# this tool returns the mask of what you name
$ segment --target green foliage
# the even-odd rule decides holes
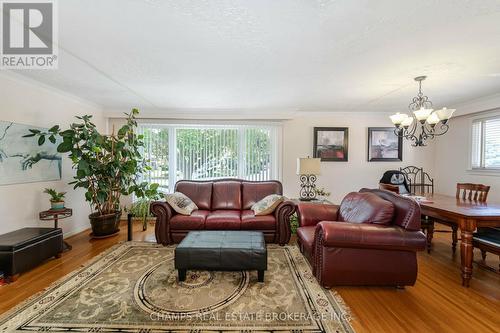
[[[329,192],[323,187],[319,188],[315,188],[315,191],[316,195],[320,196],[329,197],[331,194],[331,192]]]
[[[298,218],[297,214],[295,212],[290,218],[290,222],[291,232],[292,234],[296,234],[297,228],[299,227]]]
[[[48,188],[47,187],[44,191],[44,193],[46,193],[50,195],[51,197],[50,201],[53,202],[60,202],[64,199],[66,192],[57,192],[56,190]]]
[[[76,171],[72,184],[75,188],[82,188],[86,190],[85,197],[93,209],[102,215],[112,213],[120,209],[120,195],[129,195],[133,193],[140,198],[147,196],[151,197],[157,192],[158,184],[149,184],[145,182],[139,182],[138,175],[143,174],[149,167],[146,161],[141,155],[140,150],[144,145],[142,135],[136,135],[134,130],[137,126],[136,117],[139,112],[136,108],[127,115],[126,124],[119,129],[117,134],[106,135],[100,134],[92,120],[92,116],[86,115],[77,118],[80,122],[71,124],[67,129],[63,130],[57,125],[53,126],[46,132],[30,128],[30,133],[23,137],[37,137],[38,144],[42,145],[47,139],[52,142],[56,142],[56,137],[60,136],[62,140],[56,150],[61,153],[67,153]]]

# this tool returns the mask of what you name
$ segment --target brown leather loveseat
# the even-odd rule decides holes
[[[347,195],[339,206],[304,203],[299,204],[297,210],[300,226],[297,231],[298,241],[301,250],[309,261],[313,269],[313,273],[321,285],[327,288],[337,285],[374,285],[397,286],[414,285],[417,275],[417,259],[416,252],[425,249],[426,237],[420,230],[420,206],[412,199],[403,197],[388,191],[363,189],[359,193],[354,192]]]
[[[255,216],[251,209],[252,205],[270,194],[277,194],[282,195],[282,184],[278,181],[248,181],[236,179],[223,179],[211,181],[178,181],[175,186],[175,191],[183,193],[193,201],[199,209],[194,211],[190,216],[177,214],[165,201],[156,201],[151,204],[151,211],[157,217],[155,231],[157,242],[166,245],[178,243],[192,230],[250,230],[263,232],[266,242],[275,243],[283,245],[288,243],[291,235],[290,224],[290,218],[295,210],[294,204],[289,201],[282,202],[271,215]]]

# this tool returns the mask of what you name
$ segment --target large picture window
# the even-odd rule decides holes
[[[159,183],[161,191],[172,192],[175,182],[182,179],[195,180],[204,180],[220,178],[239,178],[251,180],[260,180],[279,179],[279,158],[278,145],[280,129],[279,125],[268,125],[264,126],[252,125],[181,125],[139,124],[139,132],[144,135],[145,146],[144,151],[145,157],[150,160],[152,169],[142,176],[145,181]]]
[[[471,165],[473,169],[485,169],[500,170],[500,116],[490,118],[474,120],[472,124],[471,161]]]

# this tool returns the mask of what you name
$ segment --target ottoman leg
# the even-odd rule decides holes
[[[178,269],[178,280],[181,281],[185,281],[186,277],[186,269]]]
[[[258,270],[258,282],[264,282],[264,272],[266,271],[262,270]]]

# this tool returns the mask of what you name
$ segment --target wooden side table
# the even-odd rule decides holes
[[[40,220],[45,221],[54,221],[54,228],[58,228],[58,222],[60,219],[64,219],[72,216],[72,209],[68,208],[63,208],[65,209],[53,210],[52,209],[40,212],[39,215]],[[63,253],[72,249],[71,245],[64,241],[63,242]]]

